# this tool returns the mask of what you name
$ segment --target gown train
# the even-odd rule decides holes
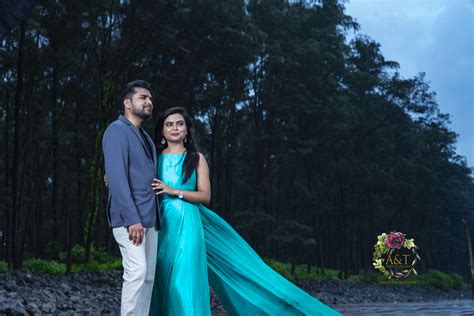
[[[158,239],[157,263],[150,315],[190,316],[211,315],[209,291],[209,285],[213,288],[229,315],[249,316],[258,315],[341,315],[336,311],[299,288],[268,266],[249,245],[229,224],[216,214],[202,205],[189,202],[166,195],[161,198],[161,209],[163,213],[163,220]],[[196,173],[182,184],[182,167],[185,155],[161,154],[158,167],[158,177],[169,186],[183,190],[194,190],[196,185]]]

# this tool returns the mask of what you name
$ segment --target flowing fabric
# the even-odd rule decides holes
[[[211,315],[209,291],[209,282],[230,315],[340,315],[340,313],[325,305],[283,277],[266,264],[248,244],[232,227],[216,214],[202,205],[188,202],[174,197],[164,196],[161,200],[161,209],[163,213],[163,224],[159,234],[159,240],[154,288],[151,305],[150,315]],[[161,154],[158,166],[158,177],[169,186],[183,190],[196,190],[196,176],[194,172],[186,183],[182,183],[182,167],[185,154]]]

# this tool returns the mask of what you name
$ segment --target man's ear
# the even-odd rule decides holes
[[[131,100],[127,98],[125,98],[123,102],[124,108],[124,112],[125,110],[126,109],[130,109],[131,105]]]

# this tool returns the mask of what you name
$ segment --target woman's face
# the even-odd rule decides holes
[[[187,128],[184,117],[180,113],[176,113],[168,116],[164,121],[162,133],[165,139],[169,142],[175,143],[179,143],[183,142],[187,134]]]

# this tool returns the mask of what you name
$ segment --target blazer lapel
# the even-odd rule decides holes
[[[145,152],[148,158],[152,159],[146,145],[144,141],[145,141],[143,137],[140,134],[139,130],[133,126],[131,126],[132,130],[135,135],[139,140],[142,145],[143,149]]]
[[[149,137],[148,133],[144,132],[145,137],[146,137],[152,151],[152,157],[156,170],[157,164],[157,157],[156,148],[154,142],[150,136]]]
[[[155,169],[156,171],[158,161],[157,160],[157,156],[156,147],[153,140],[152,141],[151,137],[147,136],[150,142],[153,153],[153,158]]]
[[[156,156],[156,152],[155,147],[153,142],[146,132],[143,133],[145,137],[146,137],[151,149],[152,149],[152,153],[150,153],[148,147],[145,143],[145,139],[140,135],[140,133],[139,129],[134,127],[133,124],[122,115],[121,116],[120,114],[119,119],[124,122],[130,127],[134,134],[139,140],[148,158],[152,159],[156,170],[156,165],[157,161]]]

